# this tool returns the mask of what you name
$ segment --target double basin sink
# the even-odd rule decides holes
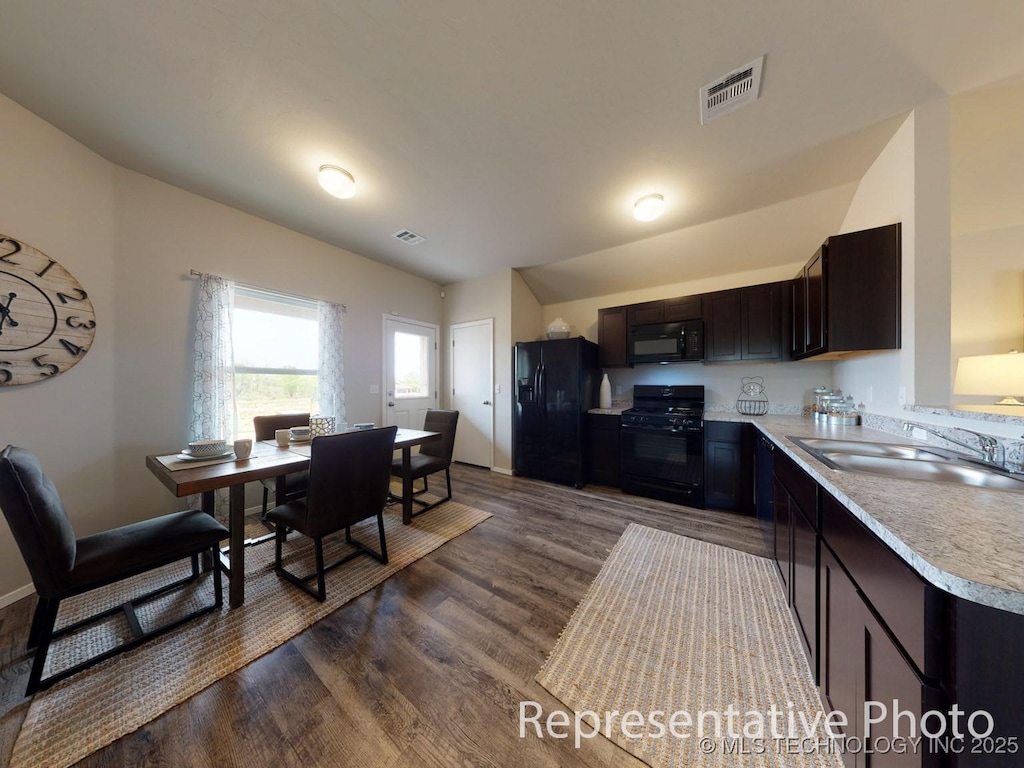
[[[994,466],[982,464],[955,452],[943,449],[902,444],[821,438],[802,438],[789,436],[790,440],[830,468],[904,479],[946,482],[1000,490],[1024,491],[1024,476],[1011,474]]]

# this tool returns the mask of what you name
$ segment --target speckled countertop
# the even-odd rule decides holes
[[[810,417],[769,415],[756,418],[717,412],[705,420],[752,422],[927,581],[959,597],[1024,615],[1024,493],[985,489],[948,483],[905,480],[831,469],[794,444],[788,437],[818,437],[927,445],[918,441],[861,426],[830,426],[816,423]]]

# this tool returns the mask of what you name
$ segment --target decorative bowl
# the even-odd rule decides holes
[[[308,440],[311,436],[311,427],[307,425],[302,426],[295,426],[290,428],[290,435],[293,440]]]
[[[194,456],[214,455],[224,453],[227,449],[227,442],[223,439],[206,439],[191,442],[188,444],[189,452]]]

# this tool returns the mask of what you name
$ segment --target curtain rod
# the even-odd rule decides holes
[[[286,294],[294,297],[311,301],[321,301],[321,299],[293,294]],[[201,277],[208,273],[204,273],[194,269],[190,269],[190,276],[195,277]],[[259,290],[268,291],[269,289],[262,288],[258,286],[253,286],[242,283],[237,283],[238,285]],[[338,304],[343,310],[347,310],[347,305],[343,303]],[[281,293],[280,291],[276,291],[277,293]]]

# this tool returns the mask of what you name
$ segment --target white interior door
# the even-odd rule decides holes
[[[494,387],[493,382],[493,319],[487,319],[450,326],[451,350],[451,407],[459,412],[453,456],[455,460],[489,468],[493,466]]]
[[[436,408],[438,403],[437,356],[438,326],[390,316],[384,316],[384,355],[383,424],[387,426],[393,425],[403,428],[422,429],[426,412],[429,408]]]

